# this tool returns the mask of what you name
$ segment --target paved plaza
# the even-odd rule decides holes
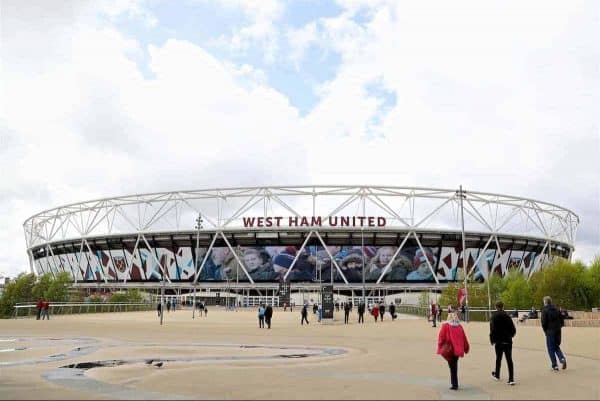
[[[502,369],[502,379],[499,383],[490,378],[494,360],[494,349],[489,343],[487,323],[470,323],[464,325],[471,344],[471,352],[459,362],[459,392],[450,391],[448,367],[445,361],[435,353],[438,330],[421,318],[403,315],[397,320],[374,323],[368,316],[364,325],[358,325],[354,314],[350,325],[343,325],[343,314],[337,311],[335,323],[326,326],[317,323],[315,314],[309,313],[310,325],[300,326],[300,308],[289,313],[276,308],[271,329],[258,329],[255,310],[227,311],[213,307],[206,316],[193,318],[190,309],[165,313],[164,325],[160,326],[155,312],[141,312],[54,316],[49,322],[29,319],[0,320],[0,399],[297,399],[600,399],[600,328],[566,327],[563,332],[563,348],[568,358],[568,369],[557,373],[551,371],[545,347],[544,336],[539,327],[518,326],[513,350],[517,386],[506,385],[506,364]]]

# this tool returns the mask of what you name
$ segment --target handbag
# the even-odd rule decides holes
[[[454,356],[454,354],[452,345],[450,341],[446,341],[442,344],[441,349],[441,356],[448,361],[450,361]]]

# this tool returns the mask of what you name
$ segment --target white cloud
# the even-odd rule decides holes
[[[0,270],[13,274],[27,266],[21,223],[30,215],[53,206],[104,196],[164,190],[267,184],[375,184],[456,187],[519,195],[561,204],[580,214],[582,221],[576,255],[588,261],[599,248],[600,145],[597,116],[598,92],[598,28],[584,3],[497,4],[497,8],[475,2],[441,3],[430,9],[399,3],[340,3],[348,8],[337,17],[319,19],[288,35],[293,56],[300,60],[308,45],[315,44],[340,54],[342,62],[334,79],[319,86],[320,102],[302,119],[286,97],[267,85],[267,74],[250,65],[235,65],[219,60],[194,43],[172,39],[145,49],[110,25],[96,21],[97,8],[87,9],[78,2],[61,2],[46,15],[30,4],[16,1],[2,6],[2,93],[0,115],[0,219],[6,229],[0,232]],[[244,7],[252,22],[238,32],[240,49],[255,39],[269,39],[283,13],[278,2],[231,3],[230,7]],[[381,114],[382,99],[366,90],[374,80],[396,95],[396,106]],[[131,57],[147,50],[152,79],[143,76]],[[133,2],[111,11],[117,15],[143,10],[143,3]],[[353,20],[357,12],[368,7],[369,18],[363,25]]]

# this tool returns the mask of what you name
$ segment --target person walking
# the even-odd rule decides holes
[[[322,318],[322,305],[320,304],[318,304],[317,312],[318,314],[318,322],[321,322]]]
[[[505,356],[508,368],[508,385],[515,385],[514,376],[514,372],[512,356],[512,339],[516,333],[516,329],[512,319],[504,310],[504,305],[502,301],[497,301],[495,305],[496,310],[492,315],[490,319],[490,342],[495,348],[496,360],[495,369],[492,373],[492,377],[496,380],[500,380],[500,371],[503,354]]]
[[[458,390],[458,359],[468,353],[470,348],[468,340],[457,316],[455,313],[449,313],[446,323],[442,324],[438,337],[438,341],[437,354],[442,355],[447,360],[449,368],[450,368],[451,390]]]
[[[394,320],[395,320],[397,316],[396,313],[396,307],[394,303],[392,302],[391,301],[389,308],[390,313],[393,321]]]
[[[348,325],[349,321],[350,307],[348,303],[344,303],[343,305],[344,311],[344,323]],[[360,315],[359,317],[359,322],[360,320]]]
[[[157,304],[157,316],[160,317],[162,312],[162,304],[163,303],[159,302]]]
[[[552,298],[546,295],[543,299],[544,306],[541,315],[541,324],[546,337],[546,343],[553,371],[559,371],[556,356],[562,365],[562,369],[567,369],[567,361],[560,347],[561,343],[561,330],[564,325],[564,321],[559,311],[552,303]]]
[[[43,306],[43,301],[41,298],[37,301],[36,306],[36,320],[40,320],[41,316],[41,314]]]
[[[435,303],[432,303],[430,308],[431,308],[430,314],[431,314],[432,327],[436,327],[437,317],[437,307]]]
[[[301,310],[301,315],[302,319],[301,320],[301,325],[303,325],[305,320],[307,325],[310,323],[309,322],[307,318],[308,314],[307,304],[304,304]]]
[[[207,304],[204,304],[204,316],[207,317],[208,309],[208,308]]]
[[[267,305],[265,309],[264,315],[265,317],[265,321],[267,325],[267,328],[270,329],[271,327],[271,322],[273,314],[273,309],[271,305]]]
[[[364,317],[365,309],[365,305],[364,303],[360,303],[358,306],[357,311],[358,309],[358,323],[360,323],[364,324]]]
[[[380,319],[383,323],[385,311],[385,305],[382,301],[381,304],[379,306],[379,311]]]
[[[262,304],[260,304],[258,310],[258,314],[259,328],[264,328],[265,318],[265,309]]]
[[[169,313],[171,309],[171,302],[170,300],[166,300],[166,304],[167,312]]]
[[[49,307],[50,305],[49,301],[43,301],[42,304],[42,319],[43,321],[45,317],[48,321],[50,319],[49,316]]]
[[[372,309],[372,314],[374,318],[375,322],[377,322],[379,313],[379,309],[377,305],[374,305]]]

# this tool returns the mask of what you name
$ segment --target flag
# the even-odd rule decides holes
[[[465,299],[466,295],[466,288],[460,288],[458,292],[458,296],[457,297],[458,305],[462,305]]]

